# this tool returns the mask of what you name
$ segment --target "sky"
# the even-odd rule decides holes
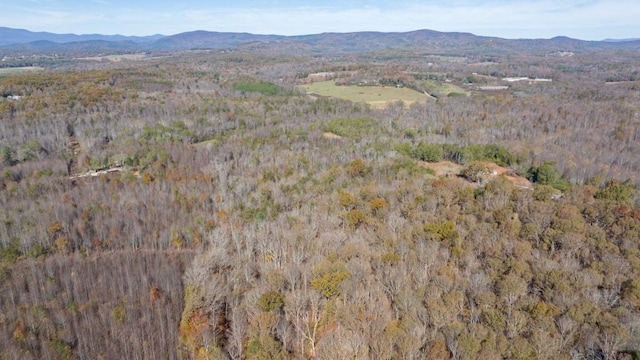
[[[640,0],[463,0],[398,0],[394,1],[366,0],[326,0],[322,1],[292,0],[220,0],[216,1],[188,0],[0,0],[0,26],[57,33],[143,35],[163,34],[168,35],[197,30],[228,32],[245,32],[259,34],[298,35],[337,32],[371,31],[400,32],[427,29],[446,32],[469,32],[477,35],[507,38],[547,38],[565,36],[585,40],[640,38]]]

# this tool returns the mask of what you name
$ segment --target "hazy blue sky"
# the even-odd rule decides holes
[[[343,0],[310,1],[276,0],[223,0],[219,1],[183,0],[0,0],[0,26],[23,28],[33,31],[85,34],[92,33],[134,35],[149,35],[159,33],[168,35],[195,30],[245,32],[260,34],[297,35],[327,32],[376,31],[408,31],[421,29],[468,32],[475,34],[508,38],[548,38],[561,35],[588,40],[600,40],[606,38],[640,38],[640,0],[476,0],[438,0],[428,1],[406,0],[389,1]]]

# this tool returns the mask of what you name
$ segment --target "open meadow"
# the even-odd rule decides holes
[[[35,66],[29,66],[25,67],[16,67],[4,68],[0,68],[0,76],[16,75],[43,71],[44,69],[43,67]]]
[[[146,54],[120,54],[116,55],[112,55],[98,56],[78,58],[78,60],[82,60],[101,61],[105,60],[113,62],[129,61],[133,61],[142,60],[148,57]]]
[[[317,94],[321,96],[338,98],[354,102],[361,102],[369,104],[375,107],[383,107],[391,103],[400,101],[408,105],[417,102],[424,102],[431,100],[431,96],[424,94],[412,89],[400,87],[380,86],[336,85],[334,81],[323,81],[301,86],[306,90],[309,95]]]

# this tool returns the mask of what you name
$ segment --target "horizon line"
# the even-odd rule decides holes
[[[480,35],[472,32],[464,31],[442,31],[425,28],[405,31],[389,31],[371,30],[349,31],[327,31],[315,33],[307,33],[290,35],[286,35],[274,33],[264,33],[236,31],[222,31],[201,29],[186,31],[170,34],[157,33],[146,35],[126,35],[119,33],[106,34],[104,33],[82,33],[70,32],[60,33],[48,31],[35,31],[24,28],[16,28],[0,26],[0,28],[30,32],[31,33],[43,33],[57,35],[80,36],[116,36],[132,38],[142,38],[162,36],[163,37],[170,37],[178,35],[199,32],[203,32],[223,34],[244,34],[262,36],[276,36],[289,38],[294,37],[319,35],[328,34],[346,34],[369,33],[392,34],[404,34],[425,31],[434,32],[444,34],[464,34],[478,37],[508,40],[551,40],[561,38],[590,42],[628,42],[640,40],[640,38],[631,37],[625,38],[606,38],[598,40],[589,40],[571,37],[564,35],[557,35],[549,38],[537,37],[519,37],[515,38],[486,35]]]

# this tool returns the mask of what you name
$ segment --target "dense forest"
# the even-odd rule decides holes
[[[292,53],[290,44],[255,44],[230,51],[193,50],[119,61],[63,59],[57,62],[47,58],[47,69],[37,72],[0,74],[0,359],[304,359],[633,359],[640,356],[640,65],[636,53],[628,50],[481,52],[477,50],[434,54],[413,49],[321,54]],[[361,103],[304,91],[315,74],[332,74],[338,87],[410,88],[426,95],[422,102]],[[437,170],[444,166],[455,170],[442,174]]]

